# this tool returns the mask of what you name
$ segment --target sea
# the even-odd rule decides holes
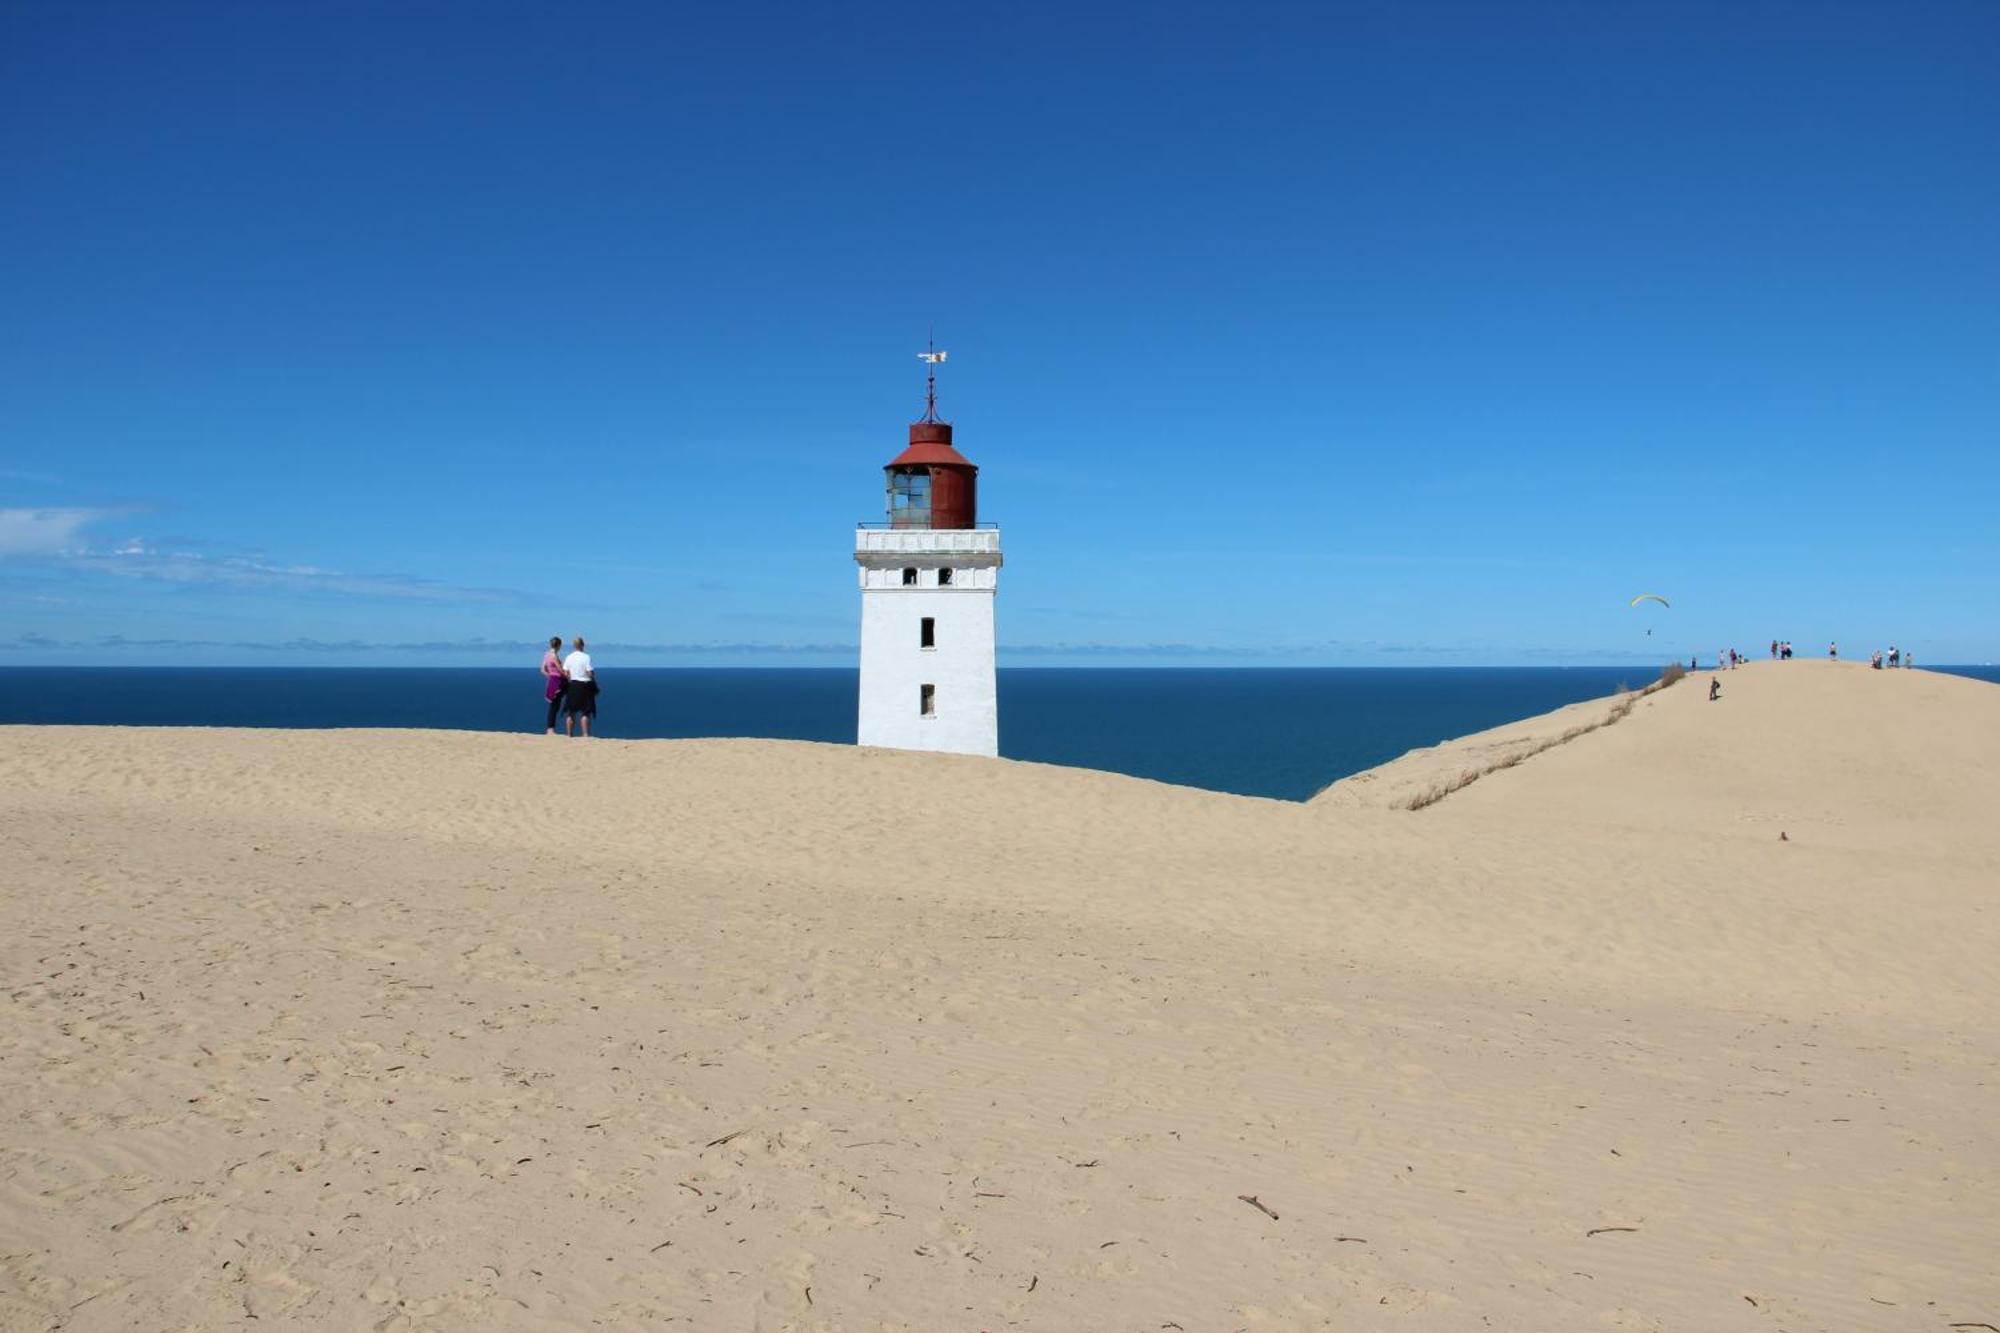
[[[1001,668],[998,673],[1001,752],[1008,758],[1112,771],[1160,781],[1275,799],[1304,800],[1330,783],[1417,748],[1649,682],[1656,673],[1640,667],[1504,668]],[[313,728],[395,727],[540,732],[544,718],[541,677],[530,668],[69,668],[0,697],[0,723]],[[603,669],[597,731],[612,738],[754,737],[852,743],[859,681],[854,669],[770,668],[622,668],[610,663]],[[2000,683],[2000,667],[1927,668],[1962,674]]]

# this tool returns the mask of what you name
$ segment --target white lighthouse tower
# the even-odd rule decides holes
[[[994,603],[1002,558],[998,528],[978,526],[976,516],[977,467],[953,448],[951,424],[936,417],[935,369],[948,355],[935,349],[921,355],[929,364],[925,417],[909,427],[909,447],[887,465],[887,523],[858,527],[854,546],[862,595],[858,744],[994,756],[998,753]]]

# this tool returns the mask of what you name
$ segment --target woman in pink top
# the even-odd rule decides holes
[[[541,672],[545,679],[545,697],[548,705],[545,734],[554,735],[556,721],[563,704],[566,678],[559,655],[562,642],[560,636],[549,639],[549,646],[541,663]]]

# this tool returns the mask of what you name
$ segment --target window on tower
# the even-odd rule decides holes
[[[889,510],[891,526],[895,528],[929,528],[931,513],[931,479],[929,473],[925,472],[894,472],[889,477]]]
[[[926,683],[920,685],[920,714],[927,717],[936,716],[936,688],[934,684]]]
[[[918,582],[918,570],[913,567],[907,567],[902,570],[902,586],[915,586]]]
[[[920,621],[920,648],[933,650],[936,646],[935,617],[923,617]]]
[[[939,586],[951,586],[953,571],[950,567],[940,568],[938,575],[938,580]]]

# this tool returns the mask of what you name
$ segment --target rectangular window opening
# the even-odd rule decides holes
[[[953,570],[948,567],[939,569],[938,578],[938,582],[940,586],[950,586],[952,583]]]
[[[920,685],[920,715],[928,717],[936,715],[936,688],[934,684],[926,683]]]
[[[920,648],[931,649],[936,648],[935,617],[923,617],[920,621]]]
[[[930,527],[931,481],[928,472],[918,473],[896,473],[891,475],[889,487],[889,509],[892,528],[926,528]]]
[[[913,567],[907,567],[902,570],[902,586],[915,586],[918,581],[918,570]]]

